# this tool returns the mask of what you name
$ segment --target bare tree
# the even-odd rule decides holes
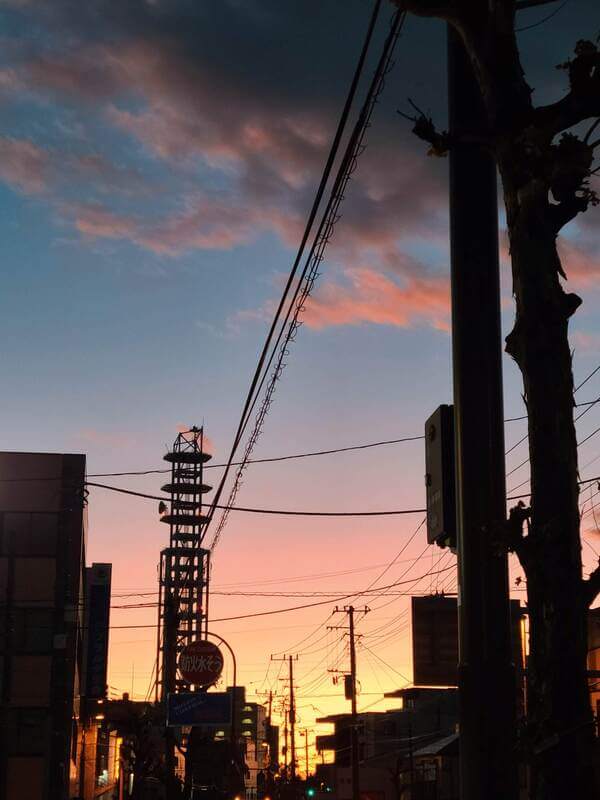
[[[528,678],[528,716],[521,744],[527,754],[533,777],[532,798],[600,798],[597,746],[586,675],[588,609],[600,592],[600,564],[586,580],[582,572],[576,432],[573,419],[573,375],[567,323],[582,301],[577,295],[563,290],[566,275],[557,250],[557,237],[562,227],[599,200],[588,184],[594,170],[594,150],[600,143],[600,53],[597,41],[577,41],[573,56],[558,68],[565,70],[569,86],[561,101],[536,108],[522,68],[515,32],[515,0],[393,0],[411,14],[446,20],[458,33],[466,49],[482,93],[487,117],[487,129],[469,132],[469,139],[492,151],[501,177],[507,220],[516,311],[514,327],[506,339],[506,349],[521,369],[528,420],[531,491],[531,506],[513,509],[506,537],[507,548],[516,553],[526,574],[530,623],[530,656]],[[439,155],[460,144],[417,109],[413,131]]]

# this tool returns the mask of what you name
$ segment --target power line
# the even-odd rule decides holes
[[[360,517],[406,515],[425,512],[424,508],[394,510],[372,511],[316,511],[294,510],[282,510],[220,505],[216,504],[214,508],[240,512],[275,515],[321,517]],[[165,500],[164,496],[153,495],[108,485],[86,481],[85,485],[108,490],[128,495],[155,500]]]
[[[247,586],[262,586],[274,584],[288,584],[292,583],[326,579],[327,578],[343,576],[367,572],[387,565],[380,563],[373,565],[357,568],[329,572],[313,573],[302,575],[287,575],[274,579],[265,579],[228,583],[221,583],[215,586],[214,590],[236,589]],[[150,590],[148,586],[136,589],[122,587],[113,592],[111,596],[121,598],[150,596],[159,594],[157,590]],[[411,562],[415,559],[404,559],[395,563],[406,563]],[[296,652],[298,646],[286,649]]]
[[[314,598],[318,597],[329,598],[334,598],[339,597],[340,593],[347,592],[350,590],[338,589],[337,591],[289,592],[250,592],[232,591],[228,592],[220,591],[211,591],[211,596],[238,597],[268,597],[297,598]],[[157,607],[158,603],[153,601],[145,601],[136,603],[127,603],[119,605],[111,605],[111,609],[120,610],[132,609],[153,608]],[[412,590],[409,592],[402,592],[386,591],[383,596],[390,597],[406,597],[416,593]],[[378,589],[358,590],[361,595],[370,595],[378,598],[383,595],[377,594],[382,590]],[[432,576],[439,575],[440,571],[433,571],[428,573],[427,577]],[[430,590],[421,594],[427,595],[431,594]],[[413,579],[417,583],[419,579]]]
[[[426,512],[425,508],[368,511],[317,511],[252,508],[248,507],[216,505],[216,508],[245,513],[288,516],[319,517],[377,517],[386,516],[409,515]],[[103,489],[131,496],[154,500],[163,501],[164,497],[94,482],[86,481],[84,485]],[[600,480],[600,476],[595,476],[590,478],[579,480],[577,484],[581,485]],[[521,499],[529,496],[528,493],[520,495],[507,496],[507,501]],[[516,486],[511,492],[520,487]],[[592,434],[593,435],[598,432],[600,428]]]
[[[359,57],[329,153],[296,256],[276,312],[272,322],[257,365],[246,399],[226,467],[220,481],[208,514],[209,518],[205,531],[209,527],[220,499],[232,463],[273,356],[269,358],[269,362],[263,374],[263,369],[285,304],[294,282],[335,161],[354,100],[381,6],[381,0],[377,0],[374,7]],[[239,467],[234,486],[238,486],[243,468],[249,454],[247,445],[243,460]],[[218,527],[216,536],[225,523],[221,520]],[[214,539],[210,549],[216,544]],[[273,352],[278,348],[276,342]],[[298,291],[296,287],[294,299]]]
[[[599,370],[600,372],[600,365],[598,365],[583,381],[574,388],[573,393],[575,393],[581,389]]]
[[[415,435],[394,439],[390,439],[336,448],[255,459],[250,459],[245,463],[250,464],[272,463],[335,454],[415,441],[424,440],[424,435]],[[98,473],[88,473],[87,478],[112,477],[141,477],[155,474],[159,475],[170,473],[171,469],[143,469],[145,470],[121,471]],[[59,481],[61,478],[41,476],[36,477],[0,478],[0,483],[39,481]],[[600,402],[600,398],[574,405],[575,408],[591,407]],[[202,469],[224,468],[227,463],[205,464]],[[504,423],[528,420],[528,416],[505,418]],[[515,447],[527,439],[526,435],[508,450],[506,454],[510,453]],[[243,462],[232,462],[230,466],[239,466]],[[578,420],[584,414],[580,414],[574,421]]]
[[[334,599],[328,599],[279,609],[275,609],[251,613],[220,618],[212,619],[211,623],[223,622],[267,616],[301,610],[308,608],[316,607],[344,600],[362,595],[364,591],[360,591],[347,594],[338,597]],[[141,629],[156,628],[156,623],[151,624],[139,624],[110,626],[110,630],[131,629]],[[401,581],[379,588],[381,590],[402,584],[420,580],[430,576],[429,572],[417,578],[407,581]],[[440,574],[454,568],[454,564],[452,566],[439,570]],[[82,630],[86,626],[82,626]]]
[[[352,132],[339,168],[321,221],[270,358],[252,405],[257,401],[274,359],[275,365],[267,383],[267,387],[253,425],[252,431],[245,447],[242,463],[237,470],[233,484],[230,490],[226,509],[222,512],[210,546],[211,552],[216,547],[240,488],[243,474],[255,445],[259,438],[278,383],[284,368],[289,346],[294,341],[301,323],[299,317],[311,292],[318,275],[318,269],[339,216],[338,212],[349,180],[356,167],[358,158],[364,150],[363,141],[374,107],[383,88],[385,77],[390,66],[392,54],[406,16],[406,12],[398,10],[394,15],[390,33],[384,43],[383,50],[357,121]],[[209,515],[208,527],[213,517],[212,511]],[[244,423],[244,429],[249,421],[249,416]],[[218,488],[223,488],[223,480]]]
[[[554,17],[561,11],[565,8],[569,0],[564,0],[563,3],[541,19],[531,24],[519,28],[515,28],[515,33],[522,32],[534,29],[540,26],[550,20]]]
[[[378,597],[384,594],[392,594],[386,591],[406,583],[416,583],[424,578],[433,575],[437,575],[446,572],[454,567],[454,564],[443,569],[428,572],[425,576],[404,581],[400,580],[386,586],[375,589],[366,589],[354,591],[354,594],[350,593],[341,594],[344,590],[325,592],[299,593],[287,593],[283,592],[273,593],[229,592],[213,592],[210,594],[221,596],[281,597],[331,597],[338,600],[360,595],[371,595]],[[139,603],[111,606],[111,608],[121,609],[130,608],[150,608],[158,606],[156,602]],[[408,596],[406,592],[402,593],[398,593],[398,596]],[[221,620],[211,620],[216,622]]]

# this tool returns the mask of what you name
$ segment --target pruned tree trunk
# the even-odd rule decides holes
[[[535,191],[518,193],[513,189],[509,165],[501,165],[508,218],[516,310],[515,328],[507,338],[507,352],[515,359],[522,373],[525,400],[527,404],[532,501],[528,534],[515,545],[527,578],[530,637],[530,657],[528,667],[528,752],[533,781],[532,797],[538,800],[598,797],[593,778],[595,741],[593,721],[586,679],[587,637],[587,604],[583,585],[579,525],[576,434],[573,419],[573,384],[567,322],[581,301],[575,295],[564,293],[559,279],[560,263],[556,248],[556,236],[547,217],[547,198]]]
[[[576,434],[573,417],[573,379],[567,322],[582,301],[576,295],[565,292],[560,279],[566,279],[555,241],[561,228],[599,199],[589,186],[598,139],[592,140],[593,131],[600,130],[600,48],[597,42],[581,41],[575,45],[575,57],[559,66],[568,73],[569,90],[560,101],[536,109],[521,66],[514,29],[516,0],[393,0],[416,15],[443,18],[459,32],[474,68],[487,112],[488,129],[467,132],[470,139],[492,150],[502,177],[516,306],[515,326],[507,338],[507,350],[521,370],[527,412],[531,469],[530,508],[513,509],[506,531],[506,545],[518,555],[526,575],[530,626],[530,656],[528,665],[526,734],[522,747],[532,771],[531,797],[537,800],[595,800],[600,797],[600,753],[592,716],[587,677],[587,619],[589,607],[600,591],[600,566],[585,580],[582,571]],[[413,120],[415,134],[429,143],[434,154],[441,155],[455,144],[447,133],[437,131],[431,119],[420,112]],[[594,119],[585,135],[571,132],[576,125]]]

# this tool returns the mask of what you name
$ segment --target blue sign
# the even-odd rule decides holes
[[[219,725],[226,725],[231,724],[232,713],[231,706],[231,695],[225,692],[215,692],[211,693],[201,692],[183,692],[168,694],[168,707],[167,722],[168,726]]]

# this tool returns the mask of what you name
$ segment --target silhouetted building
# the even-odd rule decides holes
[[[82,701],[85,677],[84,624],[86,609],[86,515],[84,499],[85,455],[74,455],[0,452],[0,663],[0,800],[56,800],[79,796],[85,788],[80,785],[81,745],[85,705]],[[106,647],[100,648],[97,639],[94,660],[96,676],[105,675]],[[89,741],[84,757],[96,763],[97,724],[90,724],[90,737],[93,729],[94,745]],[[105,626],[101,633],[106,645],[107,631]],[[99,796],[94,785],[89,796]],[[96,565],[93,569],[106,569],[108,565]]]
[[[368,800],[397,800],[405,789],[406,769],[417,750],[442,738],[454,734],[458,719],[458,698],[456,689],[440,689],[425,687],[413,687],[388,694],[386,697],[397,697],[402,700],[402,708],[383,712],[365,712],[358,715],[359,729],[359,755],[361,782],[361,796]],[[331,723],[335,726],[333,734],[317,737],[317,748],[318,752],[333,751],[335,760],[333,775],[336,800],[350,800],[352,795],[350,748],[352,718],[350,714],[337,714],[317,719],[321,723]]]

